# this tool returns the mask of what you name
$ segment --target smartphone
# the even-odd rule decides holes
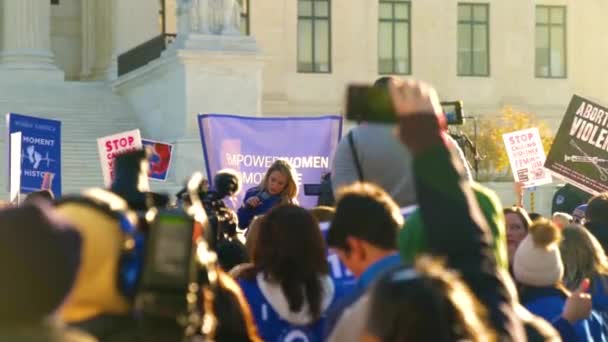
[[[390,94],[386,88],[376,87],[369,85],[350,85],[347,90],[346,107],[346,119],[354,121],[361,121],[379,123],[396,123],[396,116],[392,101]],[[460,125],[464,123],[463,108],[462,101],[441,102],[446,119],[448,125]]]

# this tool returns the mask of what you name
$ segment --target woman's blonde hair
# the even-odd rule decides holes
[[[298,187],[296,181],[297,177],[295,169],[287,160],[278,159],[272,164],[266,173],[259,187],[259,188],[263,190],[267,189],[270,176],[274,171],[277,171],[284,175],[287,179],[287,182],[284,190],[280,193],[281,199],[280,204],[298,204],[296,197],[297,197],[298,193]]]
[[[564,267],[564,272],[563,283],[569,290],[576,290],[583,279],[588,278],[593,281],[598,275],[604,276],[608,276],[608,261],[605,252],[596,238],[583,227],[578,225],[568,225],[562,231],[562,240],[560,246],[560,251]]]

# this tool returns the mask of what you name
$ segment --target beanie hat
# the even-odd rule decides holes
[[[80,233],[83,239],[82,262],[74,288],[68,300],[62,308],[61,313],[63,320],[69,323],[86,320],[102,314],[114,314],[119,315],[127,313],[130,308],[129,300],[120,292],[118,283],[119,269],[119,262],[123,248],[124,238],[119,219],[110,215],[102,209],[89,205],[84,201],[79,201],[75,199],[67,199],[57,204],[57,210],[60,214],[69,219]],[[114,200],[125,202],[121,198],[109,192],[104,194]]]
[[[0,320],[3,324],[20,323],[37,323],[58,309],[72,288],[78,269],[80,260],[81,242],[79,234],[53,214],[51,207],[43,203],[31,203],[18,208],[9,208],[0,210],[0,280],[1,287],[0,296]]]
[[[585,219],[587,204],[582,204],[575,208],[573,212],[572,213],[573,221],[574,219],[576,223],[581,223],[583,219]]]
[[[562,280],[564,272],[564,268],[559,249],[559,243],[561,239],[561,232],[553,223],[545,219],[541,219],[532,224],[528,234],[520,244],[515,253],[513,264],[513,270],[515,278],[519,283],[530,286],[543,287],[553,286]]]
[[[506,245],[506,237],[504,217],[500,200],[494,192],[478,183],[472,182],[471,185],[482,212],[490,228],[493,239],[491,246],[493,250],[498,266],[506,270],[508,269],[508,259]],[[406,218],[404,228],[399,232],[398,243],[401,256],[406,264],[413,264],[417,256],[427,251],[428,247],[421,215],[418,208],[416,211]]]

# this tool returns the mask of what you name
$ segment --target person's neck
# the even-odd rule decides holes
[[[366,259],[363,265],[361,273],[355,276],[359,277],[368,269],[373,265],[379,261],[389,256],[396,254],[399,251],[396,249],[382,249],[374,247],[368,247],[366,254]]]

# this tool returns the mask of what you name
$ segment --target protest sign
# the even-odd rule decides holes
[[[18,204],[21,187],[21,151],[22,133],[20,132],[10,133],[10,140],[9,163],[10,167],[9,176],[9,201],[12,203]]]
[[[589,193],[596,194],[608,190],[608,109],[590,100],[574,95],[565,113],[561,124],[545,163],[545,167],[551,171],[554,175]]]
[[[98,145],[98,149],[105,186],[109,187],[114,179],[114,161],[116,156],[126,152],[142,149],[142,142],[140,132],[137,128],[136,130],[124,132],[100,138],[97,139]]]
[[[25,194],[46,188],[52,190],[55,196],[61,196],[62,191],[61,170],[61,121],[52,120],[12,113],[6,115],[7,125],[7,137],[9,154],[9,186],[12,170],[20,173],[19,192]],[[19,152],[11,146],[11,134],[21,131],[21,147]],[[20,172],[13,164],[11,159],[20,161]],[[14,156],[12,152],[20,153],[19,159]],[[42,184],[46,177],[46,184]]]
[[[244,190],[238,195],[239,204],[246,190],[260,184],[267,170],[276,159],[287,159],[297,171],[299,191],[298,200],[301,205],[308,208],[315,206],[317,202],[317,197],[304,195],[303,184],[319,184],[323,174],[331,169],[334,152],[341,134],[342,120],[340,116],[263,118],[257,117],[245,117],[230,115],[204,114],[198,117],[200,131],[208,177],[210,181],[220,169],[229,168],[235,170],[241,175]]]
[[[527,188],[541,185],[551,183],[552,179],[550,174],[543,166],[546,158],[540,135],[537,127],[513,132],[502,135],[509,159],[514,178],[517,182],[521,182]]]
[[[173,149],[173,145],[168,143],[160,142],[146,139],[142,139],[142,143],[144,147],[149,149],[150,153],[149,160],[149,171],[148,175],[149,179],[159,181],[166,181],[170,167]]]

